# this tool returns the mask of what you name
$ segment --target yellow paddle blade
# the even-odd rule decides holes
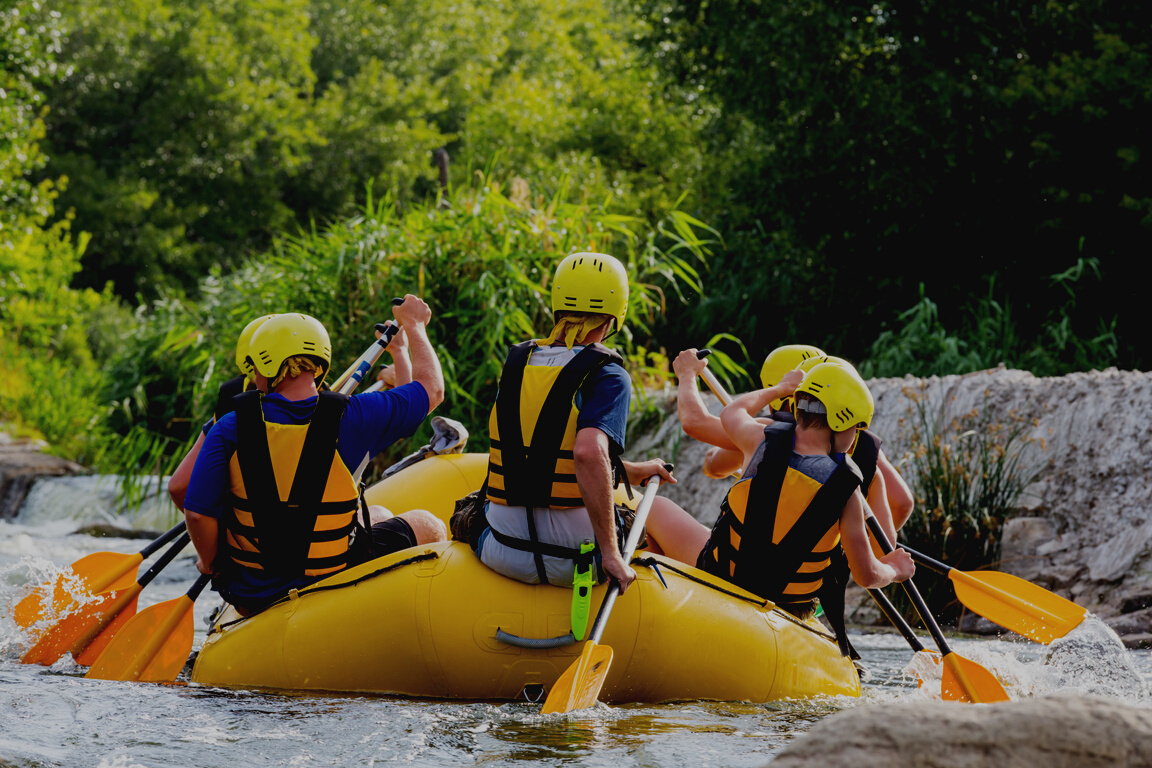
[[[87,595],[127,588],[136,580],[136,568],[144,560],[140,554],[125,554],[109,552],[97,552],[80,559],[58,575],[54,582],[40,585],[15,605],[13,615],[18,625],[25,629],[44,618],[48,596],[52,594],[50,610],[52,614],[62,613],[77,602],[74,595]]]
[[[85,648],[124,611],[135,612],[136,601],[142,588],[135,582],[127,589],[102,593],[90,602],[77,607],[47,629],[21,659],[24,664],[36,663],[47,666],[54,664],[63,655],[75,649],[79,653]]]
[[[943,657],[944,666],[942,680],[942,699],[969,703],[993,703],[1010,701],[1009,697],[1002,684],[992,673],[982,666],[955,653],[949,653]]]
[[[194,630],[193,615],[193,601],[186,594],[178,598],[151,606],[132,617],[115,637],[86,674],[86,678],[148,682],[173,682],[185,664],[192,647]]]
[[[963,572],[953,569],[949,573],[959,600],[971,610],[995,623],[1038,642],[1046,644],[1065,635],[1081,623],[1087,613],[1086,609],[1035,584],[1010,574],[994,571]]]
[[[72,655],[77,663],[84,666],[91,666],[124,625],[136,614],[137,610],[139,590],[136,590],[129,603],[116,613],[106,625],[99,629],[98,633],[88,642],[79,641],[72,646]]]
[[[556,682],[549,694],[542,709],[542,714],[565,713],[593,706],[597,701],[613,658],[613,650],[589,640],[585,644],[580,657],[568,667]]]

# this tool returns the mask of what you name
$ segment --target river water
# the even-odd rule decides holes
[[[845,707],[939,698],[939,679],[919,687],[908,669],[913,656],[900,635],[881,633],[852,636],[871,674],[861,699],[830,698],[759,705],[691,701],[661,705],[604,705],[572,715],[539,715],[539,704],[437,701],[358,696],[300,695],[214,689],[183,683],[160,685],[86,680],[69,656],[48,669],[18,662],[28,643],[12,619],[12,607],[32,585],[50,578],[58,568],[94,551],[136,552],[143,541],[72,534],[81,523],[102,522],[150,530],[164,530],[174,521],[161,504],[148,505],[130,517],[118,516],[99,501],[109,493],[92,479],[41,482],[17,519],[0,525],[0,766],[95,766],[102,768],[174,766],[347,766],[404,765],[436,767],[480,764],[545,768],[564,766],[760,766],[819,720]],[[1021,640],[954,640],[955,651],[995,671],[1014,698],[1057,692],[1088,692],[1150,707],[1146,687],[1152,680],[1152,653],[1116,650],[1095,621],[1051,649]],[[189,548],[140,596],[140,608],[184,594],[196,575]],[[196,604],[196,648],[204,640],[204,618],[218,602],[207,592]]]

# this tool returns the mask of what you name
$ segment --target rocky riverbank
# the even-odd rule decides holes
[[[1021,576],[1076,601],[1105,620],[1131,645],[1152,645],[1152,522],[1147,513],[1152,494],[1152,418],[1148,417],[1147,403],[1152,402],[1152,373],[1110,370],[1040,379],[1025,371],[998,369],[957,376],[874,380],[869,384],[878,405],[873,429],[885,439],[885,451],[895,463],[917,446],[913,416],[918,399],[942,425],[970,413],[984,411],[1026,426],[1023,437],[1030,441],[1024,461],[1040,470],[1038,476],[1021,497],[1019,514],[1005,524],[999,569]],[[714,520],[729,483],[706,479],[699,471],[706,449],[683,435],[675,416],[674,392],[653,394],[653,400],[666,414],[655,426],[634,437],[628,454],[634,458],[658,454],[676,459],[681,480],[666,493],[708,525]],[[876,618],[860,592],[858,620],[866,623]],[[998,629],[982,621],[971,621],[964,629],[993,632]],[[708,394],[705,400],[716,413],[720,405]]]
[[[34,481],[40,477],[73,475],[87,471],[84,467],[44,452],[46,445],[42,441],[12,437],[0,430],[0,520],[12,518],[18,512]]]

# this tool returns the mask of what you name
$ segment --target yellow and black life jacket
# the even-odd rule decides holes
[[[846,502],[860,484],[860,472],[850,458],[845,458],[823,485],[790,466],[795,424],[777,420],[765,428],[762,455],[751,477],[736,482],[726,497],[706,548],[702,551],[696,566],[763,597],[783,605],[813,600],[819,593],[823,579],[840,544],[839,520]]]
[[[491,444],[487,498],[503,505],[561,509],[585,506],[576,480],[574,456],[578,410],[575,404],[576,395],[590,373],[612,362],[623,362],[619,354],[599,344],[587,345],[563,366],[529,366],[529,357],[536,346],[533,340],[512,347],[502,372],[498,395],[490,416]]]
[[[244,391],[245,381],[245,376],[239,376],[220,384],[217,402],[214,411],[214,418],[217,422],[225,415],[231,412],[236,408],[233,399]]]
[[[321,391],[315,410],[307,425],[276,424],[264,421],[259,392],[251,392],[235,398],[237,423],[237,449],[230,462],[232,507],[225,520],[225,548],[235,565],[283,576],[325,576],[348,567],[350,535],[354,527],[358,501],[358,488],[337,450],[340,422],[349,397]]]
[[[533,340],[513,346],[503,368],[498,395],[490,417],[490,459],[485,498],[500,504],[525,507],[530,540],[519,539],[489,528],[492,536],[504,546],[533,554],[540,583],[549,584],[542,556],[573,560],[577,567],[587,567],[599,552],[599,545],[589,551],[539,541],[533,509],[571,509],[585,506],[576,480],[574,454],[579,409],[575,405],[575,397],[590,373],[612,362],[623,362],[619,354],[599,344],[587,345],[563,366],[529,366],[528,361],[536,345]],[[617,480],[627,478],[619,456],[615,452],[610,456]]]

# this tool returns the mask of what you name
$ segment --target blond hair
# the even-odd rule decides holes
[[[295,378],[307,371],[313,372],[313,377],[317,378],[323,369],[311,356],[297,355],[286,358],[283,362],[275,379],[269,383],[269,388],[273,389],[287,378]]]

